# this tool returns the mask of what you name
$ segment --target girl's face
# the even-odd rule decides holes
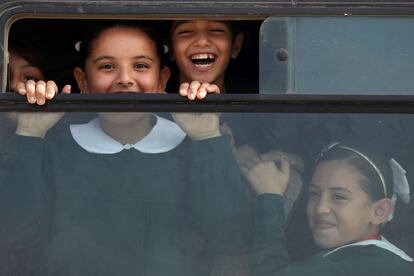
[[[12,51],[11,50],[9,58],[10,82],[9,84],[12,91],[16,91],[17,84],[20,82],[25,82],[28,80],[32,80],[36,81],[41,80],[45,80],[44,76],[39,68],[31,64],[26,60]]]
[[[228,25],[220,21],[200,20],[192,20],[188,21],[178,21],[174,23],[171,32],[171,37],[173,52],[176,62],[180,72],[180,82],[188,82],[195,81],[214,83],[224,88],[224,74],[231,58],[236,58],[241,48],[243,39],[242,35],[237,35],[234,39],[231,30]]]
[[[131,27],[113,27],[103,31],[93,42],[91,46],[91,54],[87,59],[85,65],[85,69],[76,68],[74,73],[78,83],[79,87],[83,93],[101,93],[124,92],[149,93],[159,93],[164,91],[170,74],[169,68],[165,67],[160,70],[160,61],[157,53],[155,44],[146,33],[138,29]]]
[[[375,204],[371,201],[366,193],[362,189],[360,184],[364,176],[353,167],[339,160],[320,162],[316,167],[309,190],[309,196],[307,208],[308,221],[312,232],[315,243],[319,246],[327,249],[362,240],[371,235],[376,234],[378,230],[378,226],[373,224],[375,217]]]

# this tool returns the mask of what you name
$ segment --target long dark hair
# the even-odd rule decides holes
[[[160,70],[164,67],[166,63],[166,55],[164,45],[162,38],[159,33],[155,28],[151,27],[144,21],[132,21],[124,20],[111,21],[102,21],[96,22],[87,29],[83,36],[82,40],[78,42],[77,47],[79,54],[78,66],[84,69],[86,61],[90,55],[93,42],[99,37],[101,33],[108,29],[117,27],[126,28],[134,28],[143,32],[153,41],[156,47],[156,51],[159,58],[160,66]]]
[[[72,71],[75,64],[75,59],[72,53],[67,51],[66,47],[47,42],[59,32],[59,24],[51,25],[46,22],[30,19],[32,20],[21,20],[13,23],[10,30],[8,40],[8,48],[10,52],[23,58],[33,66],[39,68],[39,69],[45,78],[45,81],[52,80],[56,82],[59,88],[66,84],[73,84],[74,80]],[[65,45],[64,40],[61,45]]]

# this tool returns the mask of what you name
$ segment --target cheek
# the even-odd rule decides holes
[[[308,217],[308,222],[311,223],[311,219],[315,212],[314,211],[315,207],[314,209],[314,203],[312,201],[308,201],[306,209],[307,219]]]
[[[146,92],[158,92],[159,88],[159,73],[148,73],[150,74],[141,75],[139,79],[139,84],[145,93]]]
[[[186,47],[186,43],[184,41],[177,39],[172,42],[172,45],[174,56],[177,60],[177,58],[182,58],[182,57],[184,54]]]
[[[90,77],[87,78],[87,86],[86,88],[88,92],[97,93],[105,93],[110,89],[112,82],[111,78],[103,74],[89,74]]]
[[[231,38],[222,38],[216,42],[216,44],[220,49],[221,51],[230,57],[233,48],[233,44]]]

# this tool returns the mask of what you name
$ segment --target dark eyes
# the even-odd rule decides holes
[[[347,197],[341,194],[333,194],[333,196],[332,196],[335,201],[340,201],[347,200]]]
[[[184,29],[182,30],[178,30],[177,33],[178,35],[183,36],[189,36],[196,33],[197,32],[191,29]],[[226,29],[218,28],[210,28],[212,29],[208,29],[208,32],[212,34],[223,34],[227,32],[227,30]]]
[[[148,69],[149,67],[149,65],[142,63],[137,63],[139,64],[135,64],[134,68],[139,69]]]
[[[220,33],[226,33],[226,30],[222,29],[211,29],[210,32],[219,34]]]
[[[106,71],[110,71],[115,69],[115,66],[112,64],[103,64],[98,67],[100,71],[101,70]],[[148,69],[149,67],[149,65],[145,63],[136,63],[138,64],[134,64],[133,67],[134,69],[139,70]]]
[[[115,67],[111,64],[103,64],[98,67],[100,70],[110,70],[114,68]]]

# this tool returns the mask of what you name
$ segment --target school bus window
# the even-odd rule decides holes
[[[387,95],[406,94],[413,95],[413,79],[411,75],[414,58],[412,45],[414,38],[410,34],[414,24],[413,18],[409,17],[314,17],[299,16],[295,17],[271,17],[265,20],[261,28],[260,47],[260,87],[261,93],[331,94],[383,94]]]
[[[165,64],[170,68],[171,74],[166,91],[170,93],[177,93],[180,83],[196,80],[216,84],[220,89],[222,93],[258,93],[258,40],[260,21],[216,21],[204,20],[149,21],[137,20],[119,20],[119,24],[126,24],[147,25],[154,29],[160,41],[165,45],[162,55]],[[79,91],[71,70],[80,62],[78,57],[82,55],[82,40],[85,35],[82,30],[87,30],[89,25],[100,24],[111,24],[112,20],[95,20],[91,21],[81,20],[58,20],[26,19],[17,21],[12,25],[9,35],[9,51],[13,60],[16,56],[23,57],[25,61],[38,68],[46,80],[54,80],[60,88],[67,84],[71,84],[74,93]],[[61,43],[55,44],[44,43],[52,36],[57,38]],[[9,89],[13,91],[12,82],[13,72],[9,69]],[[23,80],[34,76],[23,76]],[[61,60],[57,64],[55,60]],[[39,73],[35,79],[39,79]]]
[[[378,274],[413,275],[413,202],[410,198],[413,171],[412,148],[413,113],[362,113],[347,111],[339,113],[282,113],[275,107],[262,112],[257,95],[250,95],[252,102],[243,112],[228,112],[222,107],[202,112],[143,112],[147,102],[116,95],[120,104],[131,103],[128,110],[89,110],[85,112],[30,112],[1,112],[0,117],[0,268],[0,275],[132,275],[304,275],[331,275],[336,271],[348,275],[360,275],[368,271]],[[255,46],[260,48],[260,92],[326,93],[319,72],[308,76],[316,61],[307,55],[309,50],[329,51],[321,43],[334,32],[314,31],[322,23],[353,25],[338,18],[283,18],[266,19],[261,28],[260,47],[250,43],[243,45],[235,22],[192,20],[183,22],[161,21],[123,21],[49,20],[34,19],[18,21],[12,26],[9,37],[9,90],[27,95],[24,100],[48,110],[58,99],[57,92],[103,94],[142,92],[165,98],[164,89],[176,92],[181,81],[189,81],[200,72],[208,76],[210,85],[195,86],[196,94],[185,86],[183,96],[186,101],[207,101],[218,92],[232,93],[248,86],[239,77],[255,72]],[[200,32],[206,36],[196,43],[210,43],[211,50],[180,50]],[[355,81],[351,90],[344,90],[339,80],[335,92],[384,92]],[[384,18],[357,18],[363,38],[370,26],[369,19],[379,24]],[[391,33],[395,26],[410,26],[410,20],[393,18],[383,33]],[[232,89],[223,80],[223,70],[235,74],[238,88]],[[227,60],[237,56],[242,65],[227,69],[221,58],[225,49]],[[62,45],[49,48],[44,33],[61,38]],[[219,63],[222,72],[210,79],[209,71]],[[245,22],[249,30],[258,30],[261,21]],[[353,72],[345,66],[338,69],[345,79]],[[393,92],[408,92],[403,81]],[[175,71],[176,83],[170,88],[166,85]],[[271,65],[276,59],[281,63],[274,66],[281,73],[275,76]],[[357,36],[350,43],[350,49],[361,42]],[[41,79],[52,79],[56,82],[37,85]],[[406,48],[397,50],[402,55],[409,53]],[[345,51],[338,54],[354,57]],[[269,74],[275,79],[262,79]]]
[[[0,249],[3,257],[0,266],[3,274],[24,270],[26,276],[35,271],[64,271],[64,275],[79,275],[86,271],[95,275],[112,275],[116,273],[202,275],[221,274],[225,271],[243,275],[263,275],[268,271],[277,276],[288,266],[291,270],[303,268],[312,273],[331,273],[338,270],[355,275],[361,271],[394,269],[398,275],[412,275],[413,237],[412,202],[406,188],[412,184],[412,156],[406,149],[412,147],[413,114],[349,114],[227,113],[178,113],[170,114],[133,112],[66,113],[34,113],[19,113],[1,113],[1,121],[9,123],[17,116],[17,130],[15,135],[11,127],[2,129],[0,172],[1,191],[0,196],[2,232]],[[303,264],[303,260],[322,249],[330,253]],[[395,208],[392,199],[394,192],[398,192]],[[271,254],[278,258],[262,258],[263,254]],[[219,132],[219,122],[228,126]],[[328,260],[331,264],[327,267],[320,264]],[[284,257],[289,252],[291,263]],[[32,128],[23,127],[30,121]],[[287,248],[283,241],[287,234]]]

